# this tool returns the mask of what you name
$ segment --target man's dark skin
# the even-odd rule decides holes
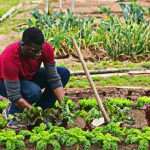
[[[29,45],[25,45],[22,41],[21,43],[21,55],[25,58],[39,59],[41,55],[43,49],[43,45],[38,45],[32,42],[31,41]],[[27,102],[24,98],[20,98],[17,102],[13,103],[21,110],[25,110],[23,109],[27,108],[31,109],[32,107],[32,105]],[[56,88],[54,91],[54,95],[55,94],[60,104],[64,95],[64,91],[63,87],[58,87],[60,88]]]

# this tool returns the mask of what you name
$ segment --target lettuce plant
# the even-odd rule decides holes
[[[18,150],[16,149],[24,150],[25,146],[24,142],[23,139],[24,141],[24,136],[22,135],[17,135],[15,131],[12,129],[8,129],[6,130],[1,130],[0,133],[0,146],[6,146],[6,149],[9,150]]]
[[[150,105],[150,98],[146,96],[142,96],[144,97],[139,97],[137,100],[136,104],[137,108],[141,108],[145,105],[144,104]]]
[[[134,143],[138,142],[139,144],[138,150],[148,150],[150,139],[150,131],[146,129],[143,129],[142,132],[140,130],[136,129],[129,129],[128,131],[127,129],[126,135],[127,133],[127,137],[125,141],[127,143]]]

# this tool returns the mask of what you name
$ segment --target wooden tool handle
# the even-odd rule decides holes
[[[91,87],[93,91],[97,101],[100,109],[104,117],[106,122],[109,123],[110,121],[110,119],[107,114],[104,108],[100,98],[97,91],[93,81],[88,70],[83,57],[81,53],[80,48],[78,46],[76,41],[74,37],[71,37],[71,39],[73,43],[73,45],[74,45],[77,52],[83,68],[87,77]]]

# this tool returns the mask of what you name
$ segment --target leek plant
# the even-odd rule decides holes
[[[147,56],[148,56],[149,51],[150,47],[150,27],[147,23],[139,24],[133,22],[132,24],[125,23],[120,20],[117,15],[114,17],[110,16],[107,21],[104,21],[104,20],[100,22],[99,29],[98,31],[101,36],[101,44],[104,49],[105,50],[106,50],[109,56],[114,60],[119,59],[124,60],[129,59],[129,57],[133,58],[133,57],[142,55]]]

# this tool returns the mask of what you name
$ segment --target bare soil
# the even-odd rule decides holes
[[[132,116],[135,121],[135,124],[134,125],[130,125],[126,124],[124,126],[128,128],[135,128],[140,129],[145,126],[148,126],[148,123],[146,119],[146,115],[145,110],[132,110]]]
[[[150,96],[150,89],[138,87],[127,87],[111,86],[107,86],[103,87],[98,87],[96,88],[100,97],[105,100],[109,97],[114,97],[112,98],[117,97],[126,98],[130,99],[134,101],[137,100],[138,97],[143,96]],[[90,88],[72,88],[68,89],[65,89],[66,95],[67,96],[71,98],[75,101],[77,101],[79,99],[83,98],[87,98],[94,97],[94,94],[92,89]]]
[[[145,88],[140,88],[122,87],[115,87],[109,86],[111,87],[98,87],[97,90],[100,97],[102,99],[105,101],[109,97],[113,97],[113,98],[117,97],[126,98],[131,100],[136,101],[138,97],[143,96],[150,96],[150,90]],[[132,112],[132,116],[136,122],[135,125],[123,125],[129,128],[133,128],[133,127],[141,129],[142,127],[146,126],[150,126],[150,107],[146,108],[148,109],[143,110],[133,109]],[[76,102],[80,99],[86,98],[90,98],[95,97],[94,94],[93,90],[90,88],[77,88],[73,89],[66,89],[65,91],[67,96],[72,99],[72,100]]]

